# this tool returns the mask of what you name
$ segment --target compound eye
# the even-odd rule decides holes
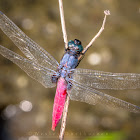
[[[70,48],[74,47],[74,41],[70,40],[68,43],[68,47]]]
[[[77,39],[75,39],[74,42],[74,44],[79,45],[81,45],[81,41]]]

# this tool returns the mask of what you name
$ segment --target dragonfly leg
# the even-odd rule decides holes
[[[57,83],[59,76],[60,78],[59,74],[55,74],[57,75],[54,75],[51,77],[52,83]]]
[[[67,88],[69,91],[72,87],[72,83],[68,81],[67,84]]]
[[[58,79],[54,74],[51,78],[52,82],[53,83],[57,83]]]

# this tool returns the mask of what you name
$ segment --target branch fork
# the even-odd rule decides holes
[[[83,53],[79,56],[78,60],[81,60],[82,57],[86,52],[92,45],[96,39],[100,36],[104,29],[105,24],[106,20],[106,18],[109,14],[110,16],[110,12],[109,10],[105,10],[104,13],[105,14],[103,22],[101,27],[97,34],[95,35],[89,43],[84,49],[82,52]],[[59,140],[63,140],[65,131],[66,124],[66,120],[68,111],[69,102],[70,98],[69,96],[70,92],[67,96],[63,112],[63,114],[61,126],[59,138]],[[66,50],[68,47],[68,42],[66,29],[64,17],[63,2],[63,0],[58,0],[59,2],[59,7],[60,13],[61,23],[63,36],[65,47]]]

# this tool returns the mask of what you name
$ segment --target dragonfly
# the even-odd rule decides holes
[[[69,96],[71,100],[83,102],[93,105],[97,104],[101,104],[115,107],[127,110],[131,112],[140,113],[140,107],[138,106],[120,99],[99,91],[101,89],[122,90],[129,89],[133,89],[140,88],[140,74],[132,73],[118,73],[106,72],[94,70],[87,69],[77,68],[80,62],[79,58],[82,54],[83,47],[81,41],[77,39],[71,40],[67,43],[68,47],[65,52],[59,64],[54,58],[54,57],[41,47],[31,39],[16,26],[4,13],[0,12],[0,28],[13,42],[23,53],[27,58],[21,56],[14,52],[0,45],[0,54],[10,60],[21,68],[28,75],[32,78],[36,80],[40,83],[46,88],[52,88],[57,86],[56,91],[53,108],[52,123],[52,130],[55,130],[56,127],[61,118],[64,107],[66,96]]]

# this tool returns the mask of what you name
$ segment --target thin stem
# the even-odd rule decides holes
[[[70,98],[68,93],[66,100],[63,112],[63,116],[62,120],[60,133],[59,138],[59,140],[63,140],[65,131],[66,123],[67,116],[69,103]]]
[[[63,3],[63,0],[59,0],[59,7],[60,13],[61,23],[63,35],[63,37],[65,45],[65,49],[69,48],[68,47],[67,45],[68,43],[67,34],[66,29],[64,17]]]
[[[63,37],[65,45],[65,49],[69,48],[68,47],[67,43],[68,45],[68,42],[67,35],[65,23],[64,17],[63,2],[62,0],[59,0],[59,7],[60,13],[61,23],[63,35]],[[68,110],[69,102],[70,98],[68,94],[67,96],[63,112],[63,115],[62,120],[60,133],[59,138],[61,140],[63,140],[65,131],[66,123],[67,114]]]
[[[105,16],[103,21],[102,26],[98,32],[89,43],[84,49],[82,52],[83,53],[81,54],[85,54],[87,50],[91,47],[94,42],[101,34],[103,32],[106,20],[106,16],[109,15],[110,15],[110,11],[109,10],[105,10],[104,12]],[[79,61],[82,57],[82,55],[79,57]]]

